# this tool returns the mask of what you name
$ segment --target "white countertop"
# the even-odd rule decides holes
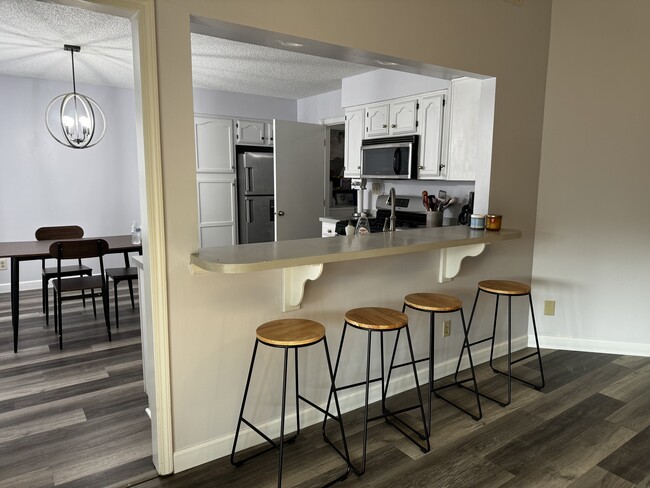
[[[393,255],[495,242],[521,238],[521,231],[512,229],[504,229],[497,231],[473,230],[466,226],[452,226],[447,227],[410,229],[398,232],[375,233],[362,236],[343,236],[228,246],[205,248],[191,255],[191,263],[204,270],[225,273],[238,273],[285,268]]]

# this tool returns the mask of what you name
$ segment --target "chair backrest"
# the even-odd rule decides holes
[[[84,240],[75,240],[57,241],[52,243],[49,248],[50,255],[57,260],[57,281],[60,288],[61,284],[61,261],[65,259],[79,259],[80,264],[82,258],[99,258],[102,287],[103,289],[105,285],[105,275],[103,257],[107,252],[109,248],[108,243],[103,239],[88,239]]]
[[[44,240],[65,239],[81,239],[84,235],[84,231],[81,227],[74,225],[76,226],[64,226],[42,227],[36,230],[35,235],[36,240],[40,241]]]
[[[59,260],[64,259],[75,259],[101,257],[106,254],[109,248],[108,243],[103,239],[88,239],[84,240],[74,240],[58,241],[51,244],[49,250],[51,256]]]

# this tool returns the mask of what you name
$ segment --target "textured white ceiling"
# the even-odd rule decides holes
[[[0,0],[0,75],[4,75],[63,81],[71,81],[70,53],[63,50],[63,44],[81,45],[81,52],[75,55],[75,75],[78,83],[83,83],[127,87],[133,86],[132,52],[130,21],[124,18],[106,15],[77,8],[30,0]],[[369,71],[376,68],[277,49],[253,45],[192,33],[193,71],[193,83],[196,87],[293,99],[297,99],[339,89],[342,78]]]

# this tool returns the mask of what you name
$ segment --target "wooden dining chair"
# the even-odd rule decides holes
[[[108,243],[102,239],[89,239],[87,240],[73,240],[59,241],[52,243],[49,249],[51,256],[57,260],[57,275],[53,281],[54,297],[54,308],[55,324],[58,334],[60,349],[62,349],[63,339],[62,314],[62,302],[81,298],[82,294],[71,294],[75,292],[83,293],[89,291],[92,297],[102,297],[104,315],[109,341],[111,340],[110,320],[108,306],[108,288],[105,280],[103,256],[109,249]],[[66,259],[86,259],[88,258],[98,258],[101,272],[99,275],[92,276],[64,277],[62,273],[62,261]]]
[[[81,239],[84,234],[84,230],[80,227],[75,225],[73,226],[64,226],[42,227],[36,230],[35,237],[37,241],[67,239]],[[43,312],[46,317],[46,324],[49,324],[49,308],[48,289],[50,280],[57,276],[57,267],[46,267],[46,260],[42,258],[42,302]],[[79,259],[78,264],[62,266],[61,272],[63,277],[74,276],[92,276],[92,268],[83,265]],[[81,296],[85,308],[85,291]]]
[[[133,281],[138,279],[137,267],[129,266],[129,261],[128,252],[124,252],[124,257],[125,267],[107,268],[105,272],[106,274],[106,281],[107,285],[111,278],[113,281],[115,309],[115,318],[116,328],[119,328],[118,294],[117,286],[123,281],[127,281],[129,289],[132,308],[135,309],[134,293],[133,288]]]

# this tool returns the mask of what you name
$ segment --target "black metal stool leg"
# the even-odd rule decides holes
[[[119,329],[119,315],[118,298],[118,294],[117,283],[118,282],[114,281],[114,298],[115,304],[116,324],[116,328]]]
[[[282,482],[282,469],[283,461],[284,439],[285,414],[286,412],[286,396],[288,360],[288,348],[284,347],[284,352],[283,382],[282,390],[281,411],[281,422],[280,431],[279,450],[278,473],[278,488],[281,488]]]
[[[491,345],[489,365],[494,371],[493,362],[494,346],[496,331],[497,319],[499,304],[499,295],[496,295],[495,311],[494,315],[493,328],[491,338]]]
[[[364,427],[363,431],[362,454],[362,458],[361,469],[356,474],[360,476],[364,474],[366,465],[367,443],[369,400],[370,373],[371,353],[371,330],[366,333],[368,338],[367,343],[366,374],[365,387],[364,415],[363,418]]]
[[[545,387],[545,379],[543,369],[541,352],[539,344],[538,336],[535,317],[532,299],[532,295],[528,294],[531,313],[533,324],[533,328],[535,340],[541,379],[541,385],[534,387],[540,390]]]
[[[296,416],[296,427],[297,425],[296,438],[300,433],[300,420],[299,397],[300,399],[299,390],[299,384],[298,361],[298,348],[294,348],[294,356],[295,378],[295,394]]]
[[[236,447],[241,426],[243,419],[243,415],[248,393],[252,375],[257,350],[259,342],[260,341],[256,339],[253,351],[246,384],[243,397],[242,404],[236,429],[232,452],[231,451],[230,461],[233,465],[237,466],[244,462],[235,462],[234,457],[235,457]]]

